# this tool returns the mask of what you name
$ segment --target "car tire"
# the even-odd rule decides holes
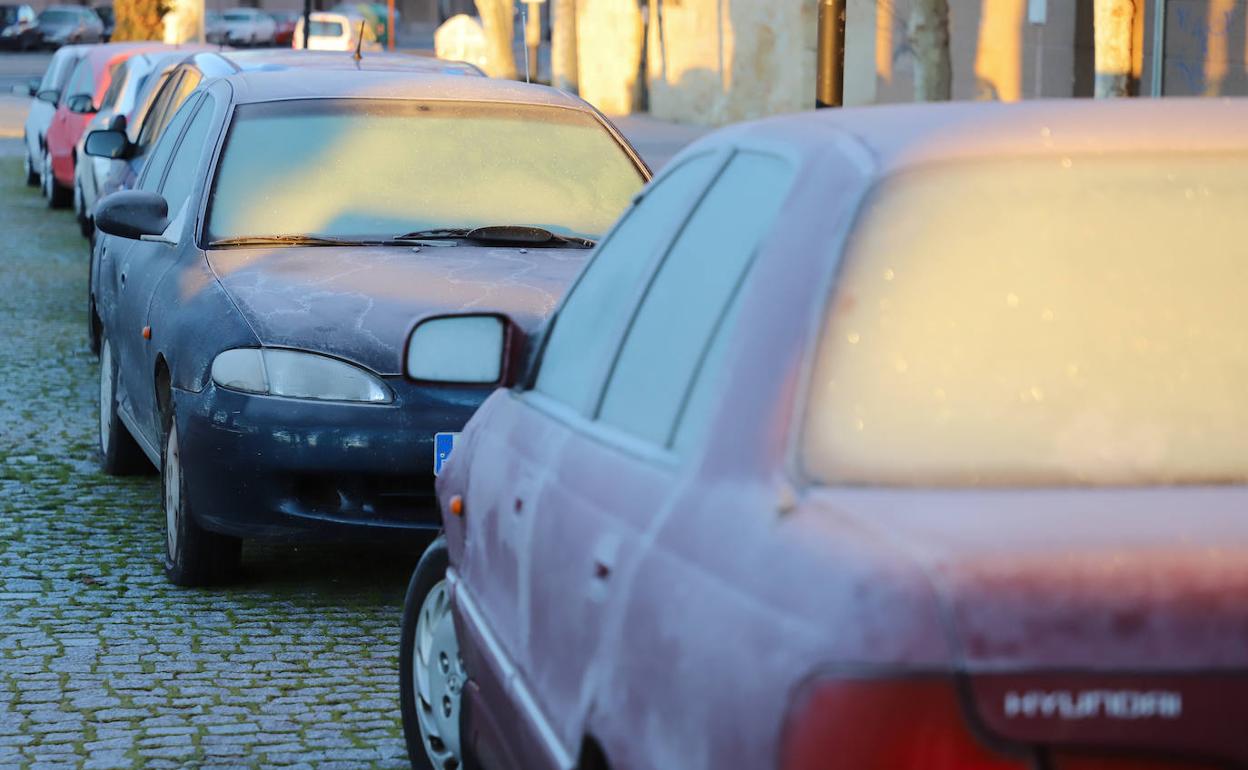
[[[411,578],[405,599],[400,639],[400,705],[407,751],[412,767],[417,770],[439,770],[463,765],[459,740],[462,691],[466,678],[451,615],[449,585],[446,580],[448,558],[445,538],[440,536],[427,547]]]
[[[58,183],[52,170],[50,155],[45,148],[43,156],[42,173],[41,173],[43,192],[50,208],[66,208],[72,201],[72,192]]]
[[[98,407],[99,411],[99,434],[98,445],[100,466],[105,473],[116,476],[131,475],[143,472],[148,466],[147,459],[131,434],[119,417],[117,398],[117,386],[118,369],[111,345],[106,339],[102,340],[99,366],[100,380]]]
[[[76,217],[82,236],[90,241],[94,227],[91,218],[88,216],[85,205],[85,201],[80,182],[76,180],[73,193],[73,200]]]
[[[36,167],[29,154],[29,149],[24,154],[23,171],[26,185],[32,187],[37,187],[40,183],[40,172]]]
[[[167,416],[162,451],[162,504],[165,514],[165,548],[164,569],[166,577],[173,584],[185,587],[199,587],[230,582],[237,574],[241,560],[241,539],[211,532],[200,527],[193,517],[186,489],[177,424],[172,412]]]

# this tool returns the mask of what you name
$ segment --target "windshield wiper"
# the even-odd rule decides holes
[[[298,235],[268,235],[266,236],[245,236],[228,238],[211,241],[207,246],[215,247],[283,245],[302,246],[353,246],[372,245],[376,242],[316,236]]]
[[[439,240],[467,240],[485,243],[502,243],[525,246],[548,247],[594,248],[595,241],[585,238],[561,235],[544,228],[532,226],[501,225],[470,228],[435,228],[415,231],[396,236],[394,241]]]

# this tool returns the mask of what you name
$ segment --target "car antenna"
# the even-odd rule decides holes
[[[357,38],[357,43],[353,54],[353,58],[357,64],[362,60],[362,55],[361,51],[366,19],[361,19],[360,24],[359,34]]]

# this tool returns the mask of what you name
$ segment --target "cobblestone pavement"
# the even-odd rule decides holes
[[[86,248],[69,213],[49,211],[34,190],[21,185],[19,158],[0,157],[0,768],[229,767],[405,767],[397,694],[397,645],[402,593],[418,553],[336,548],[245,548],[242,584],[213,591],[177,589],[166,584],[159,564],[164,534],[155,475],[122,481],[102,475],[95,466],[97,366],[85,343]]]

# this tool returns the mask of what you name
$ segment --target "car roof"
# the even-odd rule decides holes
[[[717,132],[690,146],[686,153],[705,146],[747,144],[776,146],[799,155],[811,155],[838,140],[848,155],[856,155],[872,177],[927,163],[997,157],[1050,156],[1110,152],[1116,154],[1248,150],[1248,99],[1169,99],[1073,100],[1039,100],[1002,104],[998,102],[958,102],[860,107],[817,111],[750,122]]]
[[[163,44],[150,41],[146,42],[125,42],[98,44],[86,46],[85,58],[89,60],[94,68],[99,71],[117,59],[126,57],[137,52],[155,52],[164,48]]]
[[[1211,152],[1248,149],[1248,134],[1242,130],[1248,122],[1248,99],[1165,99],[1073,100],[1038,100],[1014,103],[972,102],[878,106],[824,110],[757,121],[726,129],[690,147],[745,141],[764,144],[778,140],[800,153],[828,146],[830,138],[848,142],[877,175],[934,162],[996,157],[1048,156],[1081,153]]]
[[[281,72],[250,71],[238,73],[225,78],[234,86],[234,103],[250,103],[300,98],[385,98],[447,100],[526,104],[568,108],[585,111],[592,111],[584,102],[554,88],[506,80],[452,75],[388,71],[318,70],[310,72],[292,70]]]
[[[358,63],[350,52],[327,51],[310,51],[299,49],[269,49],[249,51],[216,51],[194,54],[188,59],[208,77],[221,77],[247,71],[284,71],[309,69],[326,70],[369,71],[385,70],[390,71],[441,73],[459,75],[481,75],[480,70],[466,63],[405,54],[375,52],[365,54]]]

